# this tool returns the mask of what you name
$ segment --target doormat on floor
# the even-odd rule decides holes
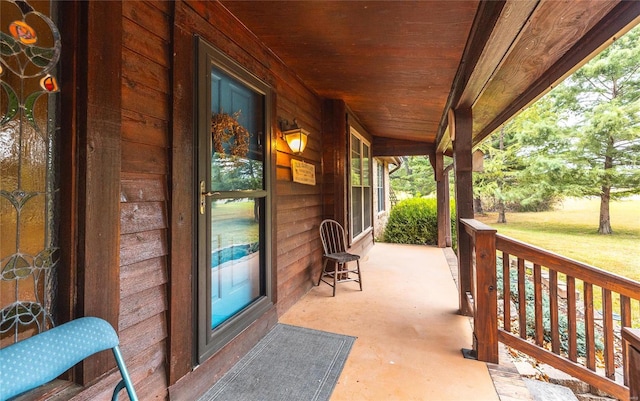
[[[336,384],[356,337],[353,337],[282,324],[277,324],[263,339],[207,392],[199,401],[262,401],[285,400],[328,400]]]

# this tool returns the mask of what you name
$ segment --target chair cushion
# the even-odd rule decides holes
[[[361,259],[359,255],[357,255],[345,252],[339,252],[341,253],[336,253],[324,255],[327,259],[340,263],[344,263]]]

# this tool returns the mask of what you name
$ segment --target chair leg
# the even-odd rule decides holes
[[[123,387],[126,388],[128,395],[131,401],[138,401],[138,398],[134,388],[123,358],[119,348],[119,346],[115,346],[112,350],[117,364],[120,371],[122,377],[122,381],[117,385],[111,400],[115,401],[118,400],[119,392]]]
[[[361,272],[359,262],[359,260],[356,260],[357,266],[358,281],[360,286],[360,287],[361,292],[363,288],[362,285]]]
[[[342,265],[338,263],[335,263],[335,269],[333,275],[333,295],[335,298],[337,283],[338,272],[341,270],[340,268]]]
[[[328,259],[324,259],[323,267],[320,273],[318,281],[316,285],[317,286],[319,286],[321,282],[322,278],[325,273],[327,264],[328,263]]]

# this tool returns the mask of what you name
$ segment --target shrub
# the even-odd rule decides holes
[[[383,238],[385,242],[393,243],[431,245],[436,245],[438,232],[437,227],[437,203],[436,199],[413,198],[400,201],[391,211],[385,230]],[[455,221],[454,213],[452,212],[452,221]]]

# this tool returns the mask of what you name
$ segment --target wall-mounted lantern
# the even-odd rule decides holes
[[[309,132],[298,126],[297,120],[295,118],[292,124],[289,124],[288,120],[279,119],[282,137],[287,143],[289,147],[294,154],[301,154],[304,150],[307,144]]]

